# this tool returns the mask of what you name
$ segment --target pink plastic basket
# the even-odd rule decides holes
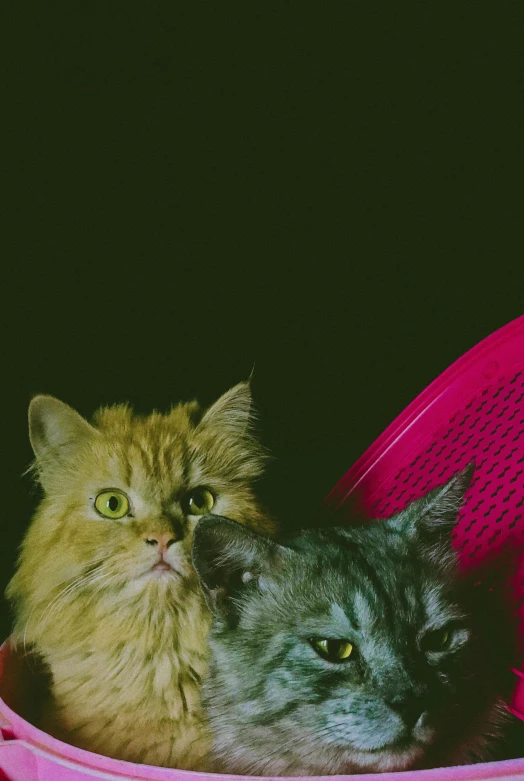
[[[457,361],[436,380],[396,419],[338,483],[326,499],[326,506],[348,515],[357,510],[368,517],[386,517],[404,508],[413,500],[450,477],[473,460],[477,463],[474,478],[467,492],[454,535],[454,540],[463,567],[476,565],[508,549],[518,553],[520,560],[516,583],[521,634],[524,640],[524,543],[524,315],[491,335]],[[7,642],[0,649],[0,777],[12,781],[66,781],[93,779],[155,779],[159,781],[202,781],[219,777],[208,774],[158,768],[113,760],[75,748],[46,735],[16,713],[17,704],[27,683],[20,661],[12,652]],[[422,771],[338,777],[365,781],[372,777],[380,781],[472,781],[476,779],[524,780],[524,746],[523,759]],[[515,670],[515,692],[510,710],[524,721],[524,672]]]

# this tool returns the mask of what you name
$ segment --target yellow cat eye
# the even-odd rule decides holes
[[[431,631],[425,635],[422,642],[423,644],[423,650],[437,652],[444,650],[449,644],[451,637],[450,629],[443,628],[437,630]]]
[[[128,514],[130,509],[129,499],[124,493],[117,490],[106,490],[97,495],[94,505],[97,512],[103,517],[111,519],[118,519],[122,518]]]
[[[328,661],[336,663],[345,661],[349,659],[353,651],[353,646],[348,640],[342,640],[318,638],[314,638],[309,641],[314,649],[320,656]]]
[[[190,492],[185,499],[186,511],[189,515],[203,515],[210,512],[215,503],[215,499],[212,493],[207,488],[199,487]]]

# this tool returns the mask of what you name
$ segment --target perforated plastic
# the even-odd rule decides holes
[[[433,383],[401,414],[337,484],[326,500],[326,504],[351,517],[356,513],[371,517],[388,517],[406,508],[413,500],[446,481],[473,460],[476,468],[452,537],[462,568],[477,567],[509,550],[520,560],[513,584],[521,636],[524,641],[524,316],[493,334],[463,356]],[[515,714],[524,719],[522,678],[516,675],[516,691],[512,707]]]
[[[477,563],[489,553],[508,544],[522,545],[524,532],[524,478],[524,438],[520,441],[524,433],[524,374],[520,370],[510,378],[500,378],[497,384],[484,389],[434,433],[431,443],[406,466],[399,470],[393,477],[391,486],[384,495],[374,501],[370,511],[378,517],[384,517],[400,511],[416,498],[438,484],[446,481],[456,472],[474,460],[476,469],[453,535],[462,558]]]

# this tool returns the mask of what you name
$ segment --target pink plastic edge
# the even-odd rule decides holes
[[[15,745],[24,751],[19,753],[19,759],[30,774],[16,776],[25,781],[38,781],[39,775],[30,772],[35,767],[34,758],[38,757],[45,762],[71,769],[90,778],[105,779],[109,781],[127,778],[143,781],[151,779],[162,779],[166,781],[178,779],[241,779],[261,781],[276,781],[277,777],[263,777],[224,775],[160,768],[111,759],[76,748],[52,737],[25,721],[0,700],[0,772],[2,768],[2,751]],[[307,777],[311,781],[325,781],[336,778],[346,781],[364,781],[372,779],[383,781],[478,781],[482,779],[499,779],[503,781],[516,781],[524,778],[524,758],[490,763],[439,768],[427,770],[392,773]],[[25,739],[16,739],[16,733],[26,735]],[[0,652],[5,652],[7,639],[0,648]],[[305,777],[294,777],[297,781]]]
[[[439,411],[434,420],[435,427],[456,411],[457,401],[466,400],[471,394],[479,391],[518,362],[523,360],[522,350],[514,338],[520,333],[524,339],[524,314],[496,331],[466,352],[441,374],[405,408],[341,478],[325,499],[325,505],[338,507],[352,494],[371,469],[394,450],[394,464],[398,472],[416,448],[416,438],[404,436],[431,407],[440,399]],[[460,391],[454,383],[460,377]],[[495,351],[497,357],[488,360]]]
[[[96,773],[92,778],[100,778],[100,772],[112,774],[114,778],[152,779],[159,781],[198,775],[202,778],[206,778],[207,774],[195,774],[188,771],[177,770],[175,777],[171,769],[136,764],[99,755],[73,746],[51,736],[25,720],[14,711],[0,697],[0,772],[2,768],[2,749],[15,742],[23,744],[31,753],[42,756],[52,763],[67,764],[85,774]],[[4,665],[4,655],[9,652],[10,642],[8,638],[0,647],[0,674]]]

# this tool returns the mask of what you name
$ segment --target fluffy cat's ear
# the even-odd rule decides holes
[[[450,535],[456,523],[457,516],[470,483],[475,468],[473,461],[463,470],[454,475],[447,483],[434,489],[413,503],[403,512],[388,522],[390,527],[418,538],[432,560],[445,566],[454,563],[454,555],[452,551]]]
[[[241,382],[226,392],[207,410],[202,419],[201,425],[212,425],[231,432],[235,437],[242,437],[248,430],[253,416],[251,387],[249,382]]]
[[[193,565],[199,577],[209,606],[213,612],[229,620],[233,619],[236,613],[237,605],[236,599],[246,587],[251,588],[255,585],[261,586],[263,575],[285,558],[287,550],[270,539],[254,533],[241,524],[220,516],[208,515],[202,518],[195,529],[192,544],[192,557]]]
[[[37,395],[30,403],[28,413],[30,441],[35,455],[41,481],[45,488],[47,467],[67,450],[85,438],[98,436],[98,432],[78,413],[66,404],[49,395]]]
[[[230,470],[239,479],[253,481],[263,474],[269,455],[256,436],[252,425],[256,417],[252,404],[252,396],[249,382],[242,382],[232,388],[219,398],[204,414],[196,428],[196,434],[207,440],[205,447],[208,454],[224,470]]]

